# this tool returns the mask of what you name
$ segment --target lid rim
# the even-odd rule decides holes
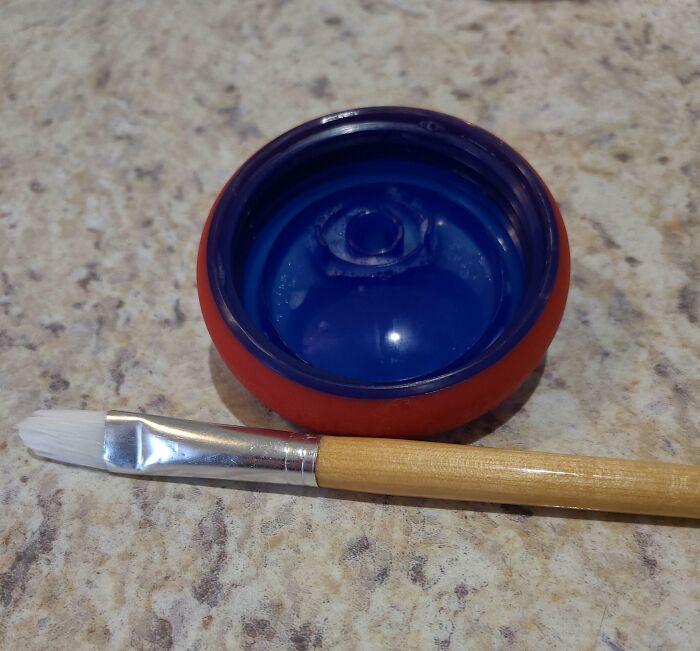
[[[479,127],[451,116],[427,110],[401,107],[370,107],[336,113],[309,121],[281,135],[256,152],[227,182],[213,211],[206,249],[207,274],[213,299],[231,334],[263,364],[291,380],[321,392],[345,397],[377,399],[401,398],[432,393],[471,379],[503,358],[517,346],[540,318],[553,289],[559,266],[559,229],[555,218],[556,209],[543,182],[527,161],[501,139]],[[227,296],[222,284],[216,246],[231,199],[241,193],[242,188],[256,176],[256,168],[285,153],[289,145],[302,146],[306,137],[316,138],[324,129],[342,133],[342,121],[352,121],[352,127],[360,128],[362,124],[371,124],[397,122],[419,124],[439,138],[449,126],[449,134],[476,141],[486,156],[500,155],[523,180],[537,205],[537,217],[543,225],[546,257],[543,271],[532,300],[518,315],[513,328],[505,330],[510,336],[500,336],[496,346],[489,347],[477,357],[447,372],[437,372],[426,377],[391,383],[364,382],[337,376],[309,365],[280,348],[263,335],[247,316],[238,296]]]

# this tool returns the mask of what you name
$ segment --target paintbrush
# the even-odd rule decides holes
[[[55,410],[36,412],[17,426],[24,443],[39,455],[63,462],[125,474],[206,478],[309,486],[381,494],[495,503],[558,507],[627,513],[700,518],[700,466],[636,461],[392,439],[322,436],[207,423],[117,411],[110,412]]]

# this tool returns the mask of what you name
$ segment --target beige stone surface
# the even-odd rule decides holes
[[[129,408],[179,416],[282,427],[286,424],[258,404],[222,367],[200,319],[194,281],[196,246],[205,215],[222,183],[264,141],[307,118],[346,107],[379,104],[422,105],[465,117],[501,135],[534,163],[562,205],[572,245],[573,281],[567,313],[546,362],[518,395],[487,417],[446,438],[497,446],[700,463],[700,9],[697,2],[410,2],[367,0],[356,3],[307,2],[131,3],[46,0],[0,4],[0,648],[7,649],[380,649],[692,649],[700,638],[700,529],[688,522],[360,496],[202,482],[131,479],[44,462],[27,454],[13,427],[38,407]]]

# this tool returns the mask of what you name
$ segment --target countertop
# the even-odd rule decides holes
[[[193,275],[199,234],[216,192],[241,162],[268,139],[306,119],[346,107],[383,104],[419,105],[464,117],[494,132],[523,152],[548,183],[563,210],[573,251],[572,285],[566,315],[548,356],[519,393],[486,417],[442,438],[463,443],[700,464],[700,10],[697,3],[577,2],[397,2],[123,3],[49,0],[3,4],[0,25],[0,541],[0,644],[1,648],[282,649],[685,649],[696,648],[700,634],[700,530],[688,521],[349,495],[320,491],[133,479],[46,462],[29,455],[15,433],[15,423],[38,408],[127,409],[275,427],[288,425],[253,399],[221,365],[200,317]]]

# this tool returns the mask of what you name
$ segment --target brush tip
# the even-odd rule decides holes
[[[98,411],[66,410],[39,410],[19,423],[17,427],[19,434],[25,445],[41,456],[66,463],[97,468],[104,468],[103,451],[105,420],[106,413]]]

